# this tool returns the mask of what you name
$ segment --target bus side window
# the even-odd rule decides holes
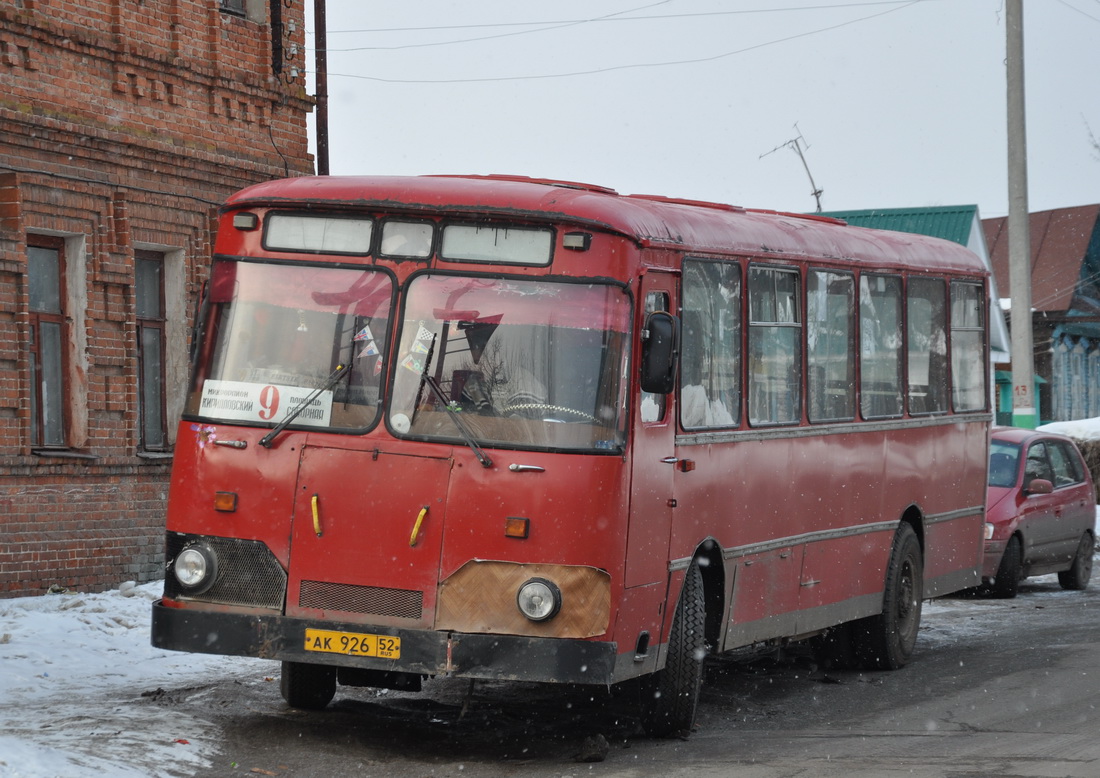
[[[951,282],[951,346],[953,403],[955,411],[981,410],[986,407],[986,386],[983,289],[979,284],[964,282]]]
[[[749,420],[752,425],[786,424],[797,423],[801,420],[801,319],[799,307],[800,280],[797,270],[762,267],[750,267],[749,274]]]
[[[641,396],[641,421],[646,422],[658,422],[664,419],[667,403],[667,395],[642,391]],[[654,312],[659,311],[669,312],[669,296],[667,292],[648,292],[645,301],[645,317]]]
[[[808,367],[807,384],[809,421],[814,422],[849,420],[854,419],[855,377],[854,352],[854,280],[851,274],[832,271],[819,270],[810,272],[807,281],[807,339]]]
[[[942,279],[911,276],[908,284],[907,307],[908,379],[909,414],[941,413],[947,410],[946,286]]]
[[[901,337],[901,279],[897,276],[863,274],[860,279],[860,307],[861,411],[864,418],[900,416],[902,412],[901,363],[902,350]]]
[[[680,422],[685,429],[700,428],[733,427],[739,423],[741,396],[740,386],[741,298],[740,266],[735,263],[686,259],[683,266],[682,352],[680,378]]]

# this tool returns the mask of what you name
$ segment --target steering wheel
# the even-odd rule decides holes
[[[575,415],[583,420],[595,423],[599,421],[592,415],[583,411],[563,406],[534,402],[524,402],[507,405],[501,412],[503,416],[510,413],[534,410],[556,412],[563,412]]]

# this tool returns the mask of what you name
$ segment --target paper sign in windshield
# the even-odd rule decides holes
[[[199,410],[201,415],[220,419],[266,423],[278,423],[310,396],[315,388],[218,380],[205,380]],[[300,411],[292,423],[296,425],[315,426],[330,426],[333,395],[330,390],[322,392]]]

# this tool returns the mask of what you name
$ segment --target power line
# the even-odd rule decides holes
[[[1100,23],[1100,18],[1094,16],[1082,10],[1071,5],[1065,0],[1058,0],[1061,4],[1087,18]],[[1093,0],[1099,4],[1100,4],[1100,0]]]
[[[380,51],[384,51],[441,46],[484,41],[550,31],[589,23],[622,20],[618,16],[666,4],[671,0],[661,0],[658,2],[590,19],[541,22],[500,23],[477,25],[461,25],[450,27],[399,28],[375,30],[336,31],[329,32],[349,32],[364,33],[410,31],[428,31],[515,26],[527,26],[538,25],[541,29],[527,30],[473,38],[391,46],[372,46],[338,49],[328,48],[329,52]]]
[[[329,73],[330,77],[342,77],[386,83],[411,84],[437,84],[478,83],[554,79],[594,75],[623,70],[664,67],[706,63],[745,53],[759,49],[831,31],[887,15],[930,0],[904,0],[897,7],[859,18],[731,51],[706,57],[662,62],[626,64],[588,70],[551,74],[450,79],[399,79],[343,73]],[[896,1],[887,4],[897,5]]]
[[[669,0],[662,1],[638,8],[589,19],[532,21],[528,22],[503,22],[450,25],[340,30],[329,30],[328,34],[348,34],[435,31],[525,26],[536,26],[566,24],[570,25],[608,21],[639,21],[767,13],[808,11],[866,7],[882,5],[904,5],[908,0],[873,0],[869,2],[834,3],[822,5],[775,7],[726,11],[703,12],[627,17],[621,15],[646,8],[666,4]],[[932,0],[918,0],[923,3]]]

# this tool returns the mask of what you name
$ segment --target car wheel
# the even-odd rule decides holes
[[[702,577],[697,566],[693,564],[688,570],[670,633],[666,666],[642,682],[643,728],[650,737],[670,737],[688,734],[694,723],[702,681],[705,651],[705,609]]]
[[[1058,573],[1059,582],[1063,589],[1072,590],[1085,590],[1091,577],[1093,561],[1093,540],[1090,533],[1084,532],[1080,542],[1073,563],[1069,569]]]
[[[334,696],[336,687],[336,668],[331,666],[283,661],[281,671],[280,690],[284,699],[290,707],[307,710],[320,710],[326,707]]]
[[[1008,542],[997,570],[995,578],[988,588],[990,594],[994,597],[1004,599],[1016,598],[1022,573],[1022,550],[1019,537],[1014,535]]]
[[[854,624],[855,650],[863,665],[871,669],[899,669],[911,659],[918,633],[923,599],[923,565],[920,545],[912,526],[902,523],[895,534],[887,571],[882,612],[878,615],[860,620]]]

